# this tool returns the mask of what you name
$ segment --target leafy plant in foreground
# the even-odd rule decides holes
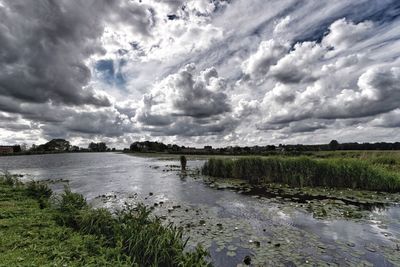
[[[199,247],[195,251],[189,252],[185,250],[186,244],[182,239],[183,235],[183,230],[175,227],[171,224],[167,225],[163,225],[161,220],[157,217],[151,215],[151,210],[140,203],[136,206],[127,206],[113,214],[108,209],[93,209],[88,206],[84,198],[80,194],[72,193],[67,187],[63,195],[62,194],[57,206],[58,213],[57,217],[60,224],[69,226],[83,233],[97,236],[103,240],[110,246],[119,249],[122,255],[129,257],[132,261],[142,266],[207,266],[206,256],[207,252]]]
[[[36,181],[32,180],[33,181],[29,181],[26,185],[26,190],[28,194],[29,195],[36,198],[45,198],[47,199],[51,197],[52,193],[52,191],[49,186],[45,183],[40,181]]]

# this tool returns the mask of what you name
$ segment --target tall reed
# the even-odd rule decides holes
[[[105,209],[93,209],[89,207],[83,197],[76,193],[72,193],[67,187],[64,193],[59,200],[57,205],[59,219],[57,221],[62,224],[71,227],[85,234],[89,234],[97,236],[103,240],[111,247],[115,248],[120,252],[121,256],[127,257],[138,266],[163,266],[167,267],[178,266],[210,266],[206,259],[208,253],[200,247],[193,251],[186,251],[186,243],[183,239],[183,230],[170,224],[164,225],[159,218],[151,215],[151,210],[140,203],[136,206],[128,206],[114,214]]]
[[[307,157],[298,157],[294,158],[286,157],[247,157],[249,158],[229,159],[210,158],[204,165],[201,172],[205,175],[224,178],[235,178],[247,180],[251,183],[257,183],[270,182],[287,184],[291,186],[301,187],[304,186],[317,186],[360,189],[396,192],[400,191],[400,175],[359,159],[314,159]]]

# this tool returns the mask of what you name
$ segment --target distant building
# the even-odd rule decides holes
[[[0,146],[0,154],[10,154],[14,153],[14,149],[13,146]]]

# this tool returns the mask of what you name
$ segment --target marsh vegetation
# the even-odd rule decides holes
[[[396,192],[400,191],[400,175],[396,172],[389,169],[392,165],[397,164],[396,158],[382,157],[378,157],[367,160],[363,160],[356,158],[316,158],[304,157],[246,157],[233,159],[231,158],[212,158],[207,161],[202,168],[202,174],[215,177],[243,179],[253,184],[268,183],[281,183],[296,187],[310,186],[315,187],[347,188]]]
[[[115,213],[103,208],[95,209],[91,208],[82,195],[71,192],[68,187],[61,195],[53,195],[52,190],[43,182],[32,181],[26,184],[21,182],[13,175],[6,173],[0,179],[0,215],[0,242],[1,262],[7,266],[34,266],[54,264],[76,266],[207,266],[206,256],[207,252],[199,246],[194,251],[185,251],[187,241],[183,240],[183,230],[170,224],[164,225],[158,217],[151,215],[151,210],[141,204],[135,205],[127,205]]]
[[[1,254],[11,266],[21,257],[20,265],[26,265],[30,257],[35,265],[45,265],[50,256],[58,266],[68,262],[70,266],[85,265],[112,265],[123,266],[123,260],[128,265],[134,265],[125,252],[121,253],[120,246],[113,246],[114,228],[107,223],[111,213],[112,222],[123,209],[132,210],[132,214],[138,215],[139,209],[138,203],[144,203],[149,214],[149,220],[159,217],[162,227],[170,226],[182,232],[182,240],[187,241],[183,252],[195,252],[199,243],[210,256],[206,258],[215,266],[237,266],[250,256],[253,266],[310,265],[324,266],[333,263],[342,266],[381,265],[396,266],[400,263],[398,222],[400,218],[400,194],[343,188],[311,187],[297,187],[279,183],[260,184],[242,179],[225,179],[200,175],[198,171],[207,159],[205,155],[187,156],[186,172],[181,170],[180,155],[151,154],[142,156],[110,153],[81,153],[77,154],[43,155],[2,158],[0,168],[8,167],[13,173],[24,174],[20,179],[24,181],[21,201],[29,200],[33,206],[31,215],[22,210],[25,204],[9,199],[2,203],[1,209],[7,205],[7,211],[0,214],[13,213],[13,218],[0,219],[0,225],[7,224],[8,230],[0,232],[12,240],[3,241],[8,252]],[[391,161],[378,159],[384,156],[381,152],[349,152],[342,156],[342,151],[323,151],[308,155],[308,159],[317,160],[344,159],[359,160],[393,173],[398,166]],[[52,196],[47,199],[48,189],[39,194],[35,188],[43,187],[40,181],[44,181],[53,189]],[[218,156],[217,159],[227,160],[253,158],[241,155],[237,156]],[[65,232],[66,244],[61,235],[53,235],[53,226]],[[61,196],[55,201],[53,192],[59,195],[67,195],[63,205]],[[29,179],[36,179],[31,184],[31,194],[26,190]],[[9,248],[17,242],[22,244],[13,251]],[[68,185],[72,190],[64,192],[64,185]],[[16,176],[11,176],[8,180],[11,185]],[[388,157],[397,152],[387,152]],[[47,248],[38,241],[43,240]],[[72,234],[75,241],[69,241]],[[28,251],[25,259],[24,248]],[[86,238],[96,240],[91,243]]]

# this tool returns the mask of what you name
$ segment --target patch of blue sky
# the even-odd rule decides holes
[[[356,1],[344,9],[333,16],[327,18],[321,23],[310,29],[294,40],[294,43],[308,41],[312,41],[321,42],[324,36],[328,31],[330,25],[335,21],[342,18],[345,18],[357,24],[364,21],[372,21],[375,25],[388,24],[400,18],[400,0],[369,0],[367,1]]]
[[[117,70],[120,68],[115,68],[114,65],[114,61],[110,59],[106,59],[104,60],[100,60],[96,62],[95,67],[96,71],[100,74],[99,77],[102,81],[108,84],[117,86],[118,87],[122,87],[125,85],[126,81],[123,75],[120,71]],[[123,65],[125,61],[122,61],[117,64]]]

